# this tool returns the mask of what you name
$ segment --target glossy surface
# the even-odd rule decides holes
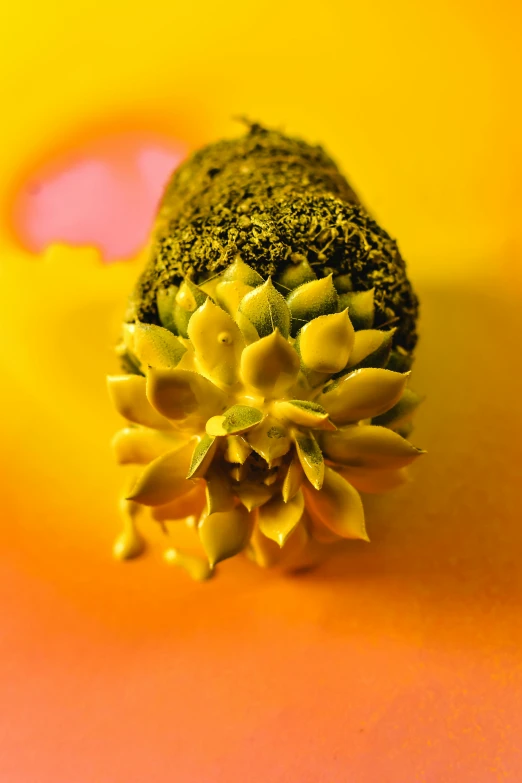
[[[185,504],[195,536],[192,544],[206,554],[211,571],[220,562],[244,551],[259,565],[266,565],[267,539],[280,545],[280,554],[270,553],[270,563],[293,569],[306,566],[318,542],[341,538],[368,540],[358,485],[377,494],[401,484],[394,475],[423,453],[393,430],[397,418],[409,428],[419,399],[411,390],[403,401],[409,374],[380,369],[389,359],[374,352],[375,366],[353,370],[349,362],[356,334],[347,309],[317,316],[317,312],[339,308],[339,297],[330,295],[339,276],[308,281],[285,296],[238,258],[223,273],[213,277],[211,294],[221,287],[252,281],[231,314],[187,278],[175,298],[162,296],[161,326],[136,322],[123,324],[123,341],[116,351],[137,373],[108,377],[109,394],[117,411],[131,424],[139,425],[134,432],[127,426],[111,440],[119,464],[145,465],[122,497],[124,530],[113,547],[116,559],[135,558],[142,538],[129,523],[127,501],[154,508],[156,521],[172,520],[172,508],[185,496],[193,497],[197,479],[204,485],[207,503],[201,512],[199,499]],[[373,327],[373,291],[365,292],[355,310],[358,323]],[[200,571],[177,545],[169,559],[200,579]],[[389,414],[385,426],[373,426],[371,417]],[[297,330],[293,328],[292,301],[299,301]],[[174,517],[175,525],[168,530],[174,541],[183,518]],[[299,563],[292,541],[305,541]],[[178,316],[180,307],[184,312],[182,336]],[[294,471],[294,457],[300,461],[302,471]],[[216,501],[214,486],[217,476],[220,499]],[[156,416],[158,429],[151,429]]]

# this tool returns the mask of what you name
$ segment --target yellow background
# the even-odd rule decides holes
[[[0,768],[5,781],[51,783],[159,780],[298,783],[400,781],[459,783],[520,780],[521,688],[520,629],[522,527],[520,523],[521,368],[520,363],[521,157],[519,7],[504,0],[481,2],[57,3],[4,3],[1,22],[0,235],[1,488],[3,505],[1,674],[3,698]],[[224,564],[221,578],[200,586],[160,562],[160,534],[151,557],[126,565],[112,563],[109,550],[118,527],[114,504],[121,481],[107,445],[118,423],[105,398],[104,375],[114,368],[112,349],[124,300],[139,267],[131,262],[102,267],[90,252],[53,250],[45,262],[21,249],[11,226],[17,191],[36,168],[105,133],[135,131],[169,136],[192,147],[238,130],[230,118],[241,113],[325,144],[381,223],[397,238],[422,301],[421,341],[413,385],[428,397],[418,419],[414,442],[428,449],[412,485],[371,508],[369,547],[349,546],[315,574],[295,580],[259,571],[242,561]]]

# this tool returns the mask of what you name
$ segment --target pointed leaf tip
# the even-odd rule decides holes
[[[257,389],[266,396],[278,397],[294,384],[299,373],[300,365],[299,357],[295,350],[277,329],[269,335],[248,346],[243,352],[241,359],[241,375],[244,383]]]
[[[240,330],[230,315],[207,298],[205,303],[194,313],[188,325],[188,334],[194,349],[197,362],[202,371],[216,383],[223,385],[232,385],[238,380],[238,371],[241,354],[245,346],[245,342]]]
[[[304,498],[302,492],[298,491],[292,499],[285,503],[279,494],[263,505],[258,512],[259,527],[262,533],[268,538],[274,541],[281,547],[283,546],[300,521],[304,510]]]
[[[287,301],[292,317],[292,335],[295,337],[304,324],[320,316],[335,313],[339,310],[339,298],[332,279],[332,274],[324,278],[306,283],[293,290],[287,297]]]
[[[297,452],[301,465],[306,476],[312,485],[316,490],[320,490],[323,484],[325,467],[322,451],[313,435],[309,432],[295,432],[294,437]]]
[[[241,259],[240,256],[236,256],[233,262],[225,270],[221,278],[222,281],[229,282],[239,282],[251,287],[256,287],[262,285],[264,282],[263,277],[255,270]]]
[[[374,289],[355,292],[353,291],[344,293],[340,297],[340,308],[348,308],[350,318],[355,330],[368,329],[372,327],[374,322],[375,309],[374,304]]]
[[[321,491],[317,491],[305,485],[303,487],[307,511],[319,524],[323,525],[336,535],[343,538],[369,540],[365,526],[364,511],[361,499],[356,489],[332,468],[326,467],[324,482]]]
[[[401,396],[409,376],[378,368],[363,368],[352,372],[340,378],[336,381],[319,396],[318,401],[329,414],[333,422],[337,425],[343,425],[380,415],[394,406]]]
[[[130,326],[130,343],[129,348],[140,362],[143,368],[151,367],[160,368],[174,368],[179,362],[187,349],[172,332],[161,326],[137,322]]]
[[[317,317],[304,326],[301,331],[299,343],[301,357],[305,366],[311,370],[331,374],[339,372],[346,366],[354,343],[355,335],[347,310],[341,312]]]
[[[202,519],[198,528],[199,538],[207,556],[211,567],[215,567],[216,564],[237,554],[243,550],[247,544],[250,537],[252,524],[250,513],[241,505],[229,511],[212,513]]]
[[[205,434],[196,445],[194,449],[189,470],[187,474],[187,479],[203,477],[211,463],[216,451],[217,446],[217,442],[215,438]]]
[[[334,462],[354,467],[379,470],[390,469],[399,469],[405,467],[422,454],[422,450],[418,449],[391,429],[373,425],[354,425],[343,428],[333,433],[325,433],[322,441],[325,455]]]
[[[245,296],[241,301],[238,311],[242,316],[247,318],[254,327],[260,338],[270,335],[274,330],[278,329],[284,337],[288,337],[290,333],[291,315],[287,304],[284,298],[276,289],[269,278],[263,285],[259,286]]]
[[[143,505],[154,506],[166,504],[191,491],[194,487],[194,482],[187,480],[186,475],[189,469],[194,449],[194,441],[190,440],[184,447],[166,453],[149,464],[137,479],[128,498]]]

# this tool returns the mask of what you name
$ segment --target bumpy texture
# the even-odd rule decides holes
[[[153,520],[165,526],[185,519],[205,557],[171,547],[164,556],[200,580],[211,576],[217,563],[243,552],[261,566],[278,565],[288,569],[313,564],[317,546],[345,538],[368,540],[363,504],[359,493],[387,492],[406,481],[405,468],[423,453],[406,440],[419,399],[407,386],[410,374],[387,369],[396,330],[374,329],[374,291],[337,293],[333,275],[306,280],[314,272],[307,265],[295,267],[305,280],[287,279],[294,287],[286,296],[238,258],[224,272],[198,287],[188,279],[157,298],[162,326],[137,321],[124,325],[121,350],[136,371],[109,378],[109,389],[114,405],[127,422],[112,442],[118,462],[142,467],[120,503],[125,526],[115,545],[114,554],[123,560],[142,553],[145,544],[136,527],[136,517],[148,507]]]
[[[227,268],[238,256],[262,275],[278,277],[286,270],[307,260],[317,277],[343,276],[344,290],[375,290],[375,327],[396,326],[395,346],[402,353],[403,369],[409,365],[416,342],[416,324],[418,302],[406,275],[405,265],[395,242],[368,214],[334,163],[321,148],[253,124],[242,138],[212,144],[197,152],[175,172],[166,190],[158,215],[152,241],[150,258],[131,298],[127,320],[160,325],[157,303],[157,293],[188,278],[197,284]]]

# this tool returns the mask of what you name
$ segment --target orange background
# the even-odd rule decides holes
[[[321,783],[517,781],[522,777],[521,568],[521,334],[520,121],[517,97],[521,60],[517,37],[521,12],[508,2],[463,3],[206,3],[45,3],[37,0],[29,6],[9,4],[2,25],[3,120],[0,132],[0,290],[3,532],[0,545],[2,620],[0,634],[0,781],[10,783],[134,783],[139,781]],[[112,164],[112,201],[137,192],[141,182],[118,140],[130,137],[181,151],[237,130],[230,117],[242,113],[326,144],[377,217],[399,241],[424,306],[414,387],[427,396],[413,439],[430,452],[417,466],[413,485],[368,505],[371,545],[348,544],[316,572],[292,578],[259,570],[244,560],[227,562],[209,584],[196,584],[161,561],[162,535],[154,534],[149,557],[122,565],[111,561],[110,550],[119,525],[114,505],[122,479],[106,444],[119,424],[106,399],[104,375],[115,367],[111,350],[125,297],[140,266],[139,260],[102,266],[93,251],[53,249],[44,257],[28,253],[20,211],[28,182],[41,181],[89,152]]]

